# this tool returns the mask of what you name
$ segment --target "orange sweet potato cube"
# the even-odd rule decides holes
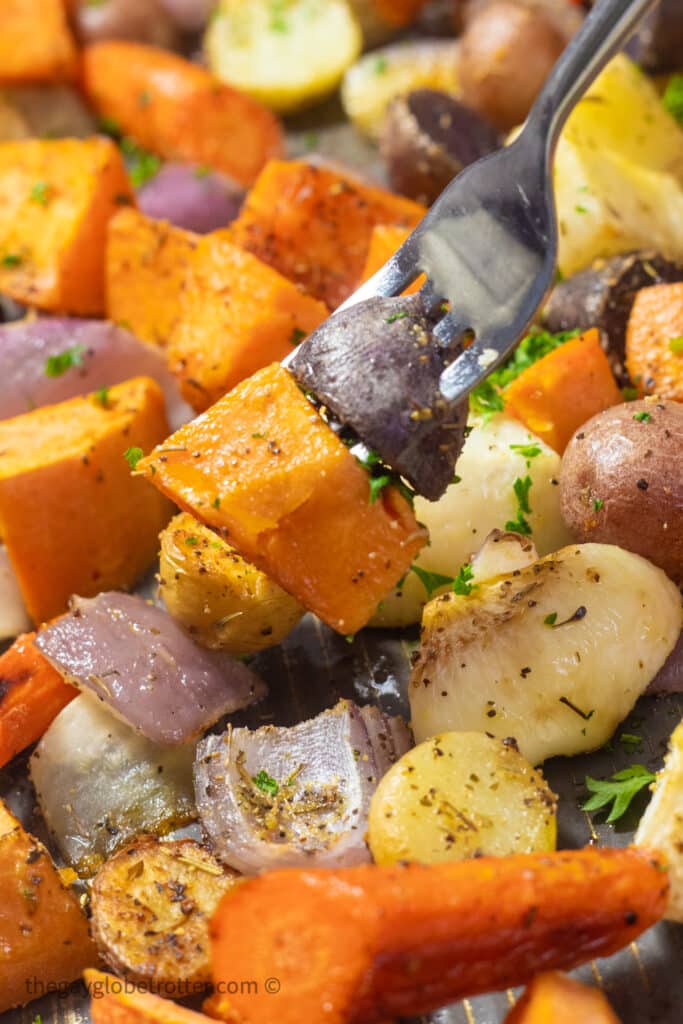
[[[298,388],[288,371],[276,363],[260,370],[142,460],[137,468],[179,505],[221,533],[238,551],[337,631],[350,635],[366,623],[389,588],[405,573],[426,540],[426,531],[417,524],[409,504],[394,487],[386,487],[376,501],[371,502],[368,474]]]
[[[150,449],[168,435],[163,395],[155,380],[139,377],[109,389],[105,406],[94,395],[76,398],[0,422],[0,533],[17,577],[26,607],[37,624],[63,612],[71,595],[89,596],[108,589],[124,589],[133,585],[151,564],[158,550],[158,534],[170,517],[171,505],[143,481],[132,477],[124,454],[128,448]]]
[[[683,402],[683,282],[648,287],[638,292],[631,313],[627,330],[626,349],[626,363],[629,375],[643,395],[651,394]]]
[[[369,248],[364,268],[359,283],[364,283],[383,267],[386,262],[394,255],[410,234],[410,229],[383,224],[374,227],[371,235]],[[421,288],[425,280],[423,274],[405,290],[404,294],[414,294]]]
[[[619,1020],[602,991],[585,985],[558,971],[548,971],[536,976],[527,987],[522,997],[506,1018],[505,1024],[619,1024]]]
[[[77,72],[77,49],[68,27],[64,0],[2,0],[0,12],[0,85],[52,82],[75,79]]]
[[[184,397],[197,411],[202,411],[260,368],[285,357],[295,345],[327,318],[328,312],[324,304],[305,294],[294,284],[251,254],[234,246],[228,229],[214,232],[200,240],[190,261],[188,276],[180,296],[180,316],[170,341],[168,353],[170,369],[179,377]]]
[[[98,316],[104,312],[104,266],[107,222],[123,203],[135,203],[134,197],[118,147],[110,139],[95,137],[90,139],[24,140],[0,143],[0,290],[20,302],[53,312],[63,312],[86,316]]]
[[[126,327],[141,340],[163,347],[167,344],[180,314],[180,301],[190,260],[200,236],[162,221],[153,220],[135,209],[122,209],[109,221],[106,251],[106,300],[107,318]]]
[[[366,262],[373,228],[380,223],[413,229],[427,211],[419,204],[380,188],[366,184],[349,174],[330,167],[312,165],[304,161],[271,161],[264,168],[247,197],[240,216],[231,226],[235,243],[250,251],[332,309],[337,308],[355,289]]]

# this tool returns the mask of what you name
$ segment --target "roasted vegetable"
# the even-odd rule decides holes
[[[604,956],[627,944],[660,917],[667,902],[668,878],[659,857],[642,849],[588,849],[581,851],[490,858],[440,865],[365,866],[335,871],[277,871],[243,883],[224,899],[214,917],[212,955],[214,981],[222,986],[235,977],[276,977],[281,984],[277,994],[265,987],[219,997],[212,1009],[224,1019],[238,1018],[246,1024],[271,1024],[275,1013],[280,1024],[325,1019],[330,1024],[367,1023],[422,1014],[468,995],[525,983],[541,969],[569,969],[596,956]],[[257,920],[259,930],[250,943],[243,939]]]
[[[172,18],[167,14],[159,0],[144,0],[144,4],[136,0],[88,0],[74,0],[74,18],[76,32],[81,42],[87,44],[109,39],[123,39],[173,49],[179,43],[179,34]]]
[[[420,655],[414,667],[409,690],[412,724],[418,742],[449,729],[486,731],[500,738],[514,736],[523,755],[534,765],[551,756],[574,754],[594,749],[606,742],[662,665],[676,643],[683,621],[679,591],[663,572],[638,556],[609,545],[588,544],[568,547],[514,573],[469,585],[469,593],[448,593],[432,601],[424,611]]]
[[[367,185],[347,173],[301,161],[271,161],[249,194],[241,214],[231,229],[233,241],[255,255],[333,309],[346,299],[355,288],[363,268],[373,228],[378,224],[390,224],[413,228],[426,212],[421,206],[377,187]]]
[[[191,418],[192,410],[182,399],[175,379],[168,369],[162,352],[142,343],[128,331],[105,321],[50,317],[30,317],[7,326],[0,325],[0,419],[10,418],[41,407],[93,392],[94,400],[106,408],[109,402],[109,388],[143,374],[155,379],[163,390],[169,423],[174,429]]]
[[[205,37],[205,44],[211,69],[219,79],[257,99],[272,109],[282,112],[291,112],[317,101],[334,91],[346,70],[358,58],[362,45],[362,32],[347,0],[328,0],[324,3],[312,4],[306,0],[293,0],[273,7],[271,0],[219,0]]]
[[[657,6],[643,21],[630,41],[628,48],[629,53],[642,68],[651,73],[658,73],[681,70],[681,54],[683,50],[683,13],[679,0],[659,0]]]
[[[501,143],[497,130],[476,112],[445,93],[423,88],[397,98],[389,106],[382,130],[381,147],[392,189],[426,205],[431,204],[463,168],[496,150]]]
[[[0,541],[0,641],[13,638],[30,629],[31,625],[10,560],[4,545]]]
[[[30,760],[30,775],[35,787],[40,809],[52,836],[67,863],[86,876],[94,874],[106,859],[122,846],[143,833],[162,835],[196,818],[192,784],[193,744],[182,747],[164,748],[149,742],[111,714],[90,694],[82,693],[60,712],[38,744]]]
[[[104,259],[106,224],[122,203],[133,203],[134,199],[119,151],[112,141],[104,138],[30,140],[0,143],[0,290],[21,302],[52,311],[70,312],[84,316],[101,314],[104,307]]]
[[[464,102],[492,121],[502,130],[508,130],[524,121],[538,93],[566,45],[566,38],[544,12],[510,0],[492,0],[469,20],[462,37],[459,64],[459,78]]]
[[[169,366],[178,378],[184,396],[197,411],[204,410],[257,370],[290,354],[293,347],[326,319],[328,312],[324,304],[305,294],[276,270],[233,243],[231,229],[213,232],[199,241],[189,261],[188,272],[180,297],[180,312],[168,345]]]
[[[332,709],[287,729],[265,726],[254,731],[229,727],[222,735],[210,735],[198,745],[195,766],[195,793],[200,819],[218,856],[233,867],[248,874],[278,867],[309,866],[347,866],[369,861],[365,837],[370,799],[382,775],[410,746],[410,733],[400,719],[392,720],[373,707],[362,708],[343,700]]]
[[[483,422],[475,421],[456,465],[454,479],[441,499],[435,503],[416,497],[415,515],[429,530],[430,544],[425,546],[414,563],[415,570],[408,573],[394,590],[385,596],[371,624],[381,626],[403,626],[419,621],[424,606],[430,597],[452,586],[461,569],[479,549],[492,530],[509,527],[527,530],[540,555],[546,555],[572,540],[560,515],[559,486],[560,457],[541,440],[528,432],[517,420],[502,414]],[[522,512],[526,526],[519,520],[519,498],[517,492],[523,484],[528,512]]]
[[[67,23],[64,0],[4,0],[2,14],[2,30],[0,34],[0,85],[28,82],[52,82],[75,79],[77,71],[77,51]]]
[[[409,298],[373,299],[357,304],[326,321],[297,351],[289,367],[299,383],[329,410],[344,427],[349,427],[373,453],[374,461],[380,461],[407,479],[417,492],[434,501],[442,495],[453,478],[454,466],[462,447],[467,415],[467,403],[446,403],[439,387],[443,371],[460,352],[460,346],[444,347],[432,333],[437,319],[427,312],[419,296]]]
[[[0,532],[15,571],[28,612],[37,624],[63,612],[72,593],[89,596],[107,588],[126,588],[134,585],[148,568],[156,555],[158,534],[170,517],[170,505],[141,481],[132,478],[124,453],[148,450],[168,434],[162,391],[152,379],[137,378],[109,389],[106,404],[93,396],[76,398],[0,422]],[[27,516],[27,508],[37,511]]]
[[[527,987],[520,999],[505,1019],[505,1024],[580,1024],[620,1024],[602,990],[589,987],[559,972],[548,971],[536,976]]]
[[[85,968],[96,963],[97,955],[88,933],[88,925],[75,894],[64,886],[47,850],[39,840],[25,831],[19,822],[0,801],[0,881],[2,892],[0,913],[0,1012],[23,1005],[44,992],[57,991],[78,979]],[[32,981],[39,981],[43,987],[39,988]]]
[[[83,85],[86,95],[99,114],[113,120],[122,132],[135,138],[138,143],[168,160],[182,160],[209,166],[230,176],[246,187],[250,185],[268,160],[279,155],[282,149],[282,131],[276,118],[256,101],[219,82],[205,69],[167,51],[134,43],[112,41],[89,45],[82,53]]]
[[[160,594],[168,611],[204,647],[225,650],[235,655],[252,653],[279,643],[294,627],[304,613],[303,607],[265,574],[247,562],[212,530],[188,514],[182,513],[175,517],[161,535],[160,574]]]
[[[370,279],[397,251],[410,235],[410,230],[392,225],[376,225],[373,229],[365,265],[360,280],[359,285]],[[424,275],[420,275],[406,290],[404,294],[411,294],[420,290],[425,280]]]
[[[360,23],[366,48],[372,47],[384,42],[401,29],[409,25],[425,5],[426,0],[349,0],[349,4]]]
[[[555,848],[557,799],[541,775],[520,754],[512,740],[501,742],[481,732],[452,732],[436,736],[405,754],[382,779],[371,801],[368,825],[368,841],[374,860],[380,864],[413,861],[432,863],[484,856],[550,850]]]
[[[6,130],[4,122],[0,132],[1,139],[26,138],[58,138],[62,137],[87,138],[95,134],[97,128],[95,119],[75,87],[69,84],[16,85],[3,90],[2,99],[9,107],[13,115]],[[23,127],[18,134],[12,133],[12,119],[16,124],[18,118]],[[0,114],[0,124],[4,120]]]
[[[543,312],[544,323],[553,332],[567,331],[576,328],[586,331],[596,326],[600,331],[602,346],[606,353],[613,371],[620,383],[627,384],[625,364],[627,326],[636,295],[642,289],[657,284],[683,281],[683,263],[674,262],[651,250],[642,250],[598,261],[591,267],[556,285]]]
[[[180,301],[190,259],[199,240],[198,236],[162,221],[156,221],[135,210],[126,209],[119,212],[109,223],[106,254],[106,306],[108,319],[128,329],[140,339],[163,347],[167,344],[180,313]]]
[[[574,432],[591,416],[619,403],[622,399],[608,361],[601,348],[598,330],[592,330],[579,337],[569,340],[528,367],[505,388],[503,396],[506,412],[521,420],[529,430],[561,454]]]
[[[680,462],[683,449],[683,406],[677,402],[648,400],[622,404],[593,417],[574,435],[563,457],[560,478],[561,513],[575,540],[614,544],[643,556],[662,568],[676,582],[683,584],[683,483],[681,479]]]
[[[177,227],[202,234],[227,226],[238,214],[245,194],[243,188],[223,175],[212,171],[208,168],[184,163],[167,163],[139,191],[138,198],[140,209],[147,217],[159,220],[166,220]]]
[[[403,575],[426,540],[426,533],[416,522],[409,503],[389,481],[373,494],[368,473],[321,418],[285,369],[276,364],[261,370],[164,443],[137,466],[151,482],[208,525],[223,532],[238,551],[339,632],[349,634],[363,626],[395,578]]]
[[[126,985],[118,978],[90,968],[84,972],[85,981],[92,998],[90,1008],[93,1024],[207,1024],[207,1017],[169,1000],[164,999],[141,988],[137,990],[130,984]]]
[[[102,959],[120,976],[166,995],[180,997],[196,992],[201,985],[210,983],[209,921],[221,898],[236,882],[236,874],[222,866],[208,850],[193,840],[162,841],[153,837],[142,837],[106,862],[93,880],[91,890],[92,934]]]
[[[651,845],[661,850],[668,860],[670,885],[669,902],[664,916],[668,919],[683,923],[683,722],[676,727],[671,737],[663,769],[659,774],[653,788],[652,798],[639,824],[635,839],[636,845],[647,846]]]
[[[642,394],[654,394],[661,398],[683,402],[683,283],[657,285],[642,289],[636,296],[628,324],[626,344],[626,364],[630,376]]]
[[[244,665],[221,652],[209,652],[195,644],[167,613],[138,596],[102,592],[90,600],[73,597],[69,612],[42,630],[35,642],[40,650],[67,680],[85,690],[90,690],[117,716],[152,742],[166,746],[185,744],[197,738],[224,715],[245,707],[266,694],[264,683]]]
[[[12,646],[0,656],[0,767],[4,766],[17,754],[40,738],[57,715],[79,693],[74,687],[66,683],[34,644],[35,634],[27,634],[18,637]]]

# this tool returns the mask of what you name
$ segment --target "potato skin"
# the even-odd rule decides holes
[[[225,650],[236,655],[252,653],[279,643],[294,627],[305,612],[301,605],[261,571],[246,561],[211,530],[188,514],[183,513],[176,516],[161,535],[160,572],[160,593],[169,612],[204,647]]]
[[[662,569],[679,585],[683,583],[683,482],[680,472],[680,461],[683,448],[683,405],[674,401],[650,399],[616,406],[593,417],[574,435],[563,456],[560,478],[561,511],[566,524],[577,541],[614,544],[643,556]]]
[[[462,37],[459,72],[463,101],[492,120],[501,130],[507,130],[524,121],[550,70],[564,49],[566,39],[544,14],[509,0],[496,0],[482,9],[469,23]]]

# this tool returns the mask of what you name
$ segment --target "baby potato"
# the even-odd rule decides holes
[[[409,751],[384,775],[371,801],[369,820],[368,841],[375,861],[382,864],[403,861],[416,861],[427,864],[486,855],[497,856],[555,849],[557,799],[540,772],[532,767],[519,752],[514,741],[495,739],[481,732],[450,732],[438,735]]]
[[[212,531],[188,514],[182,513],[175,517],[161,535],[160,570],[160,593],[170,614],[193,635],[197,642],[206,647],[225,650],[236,655],[253,653],[280,642],[298,622],[304,613],[302,606],[267,576],[244,559]]]

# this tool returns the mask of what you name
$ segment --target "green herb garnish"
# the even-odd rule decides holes
[[[185,538],[186,545],[191,546],[196,546],[198,543],[198,537],[193,535],[194,536],[189,536]]]
[[[633,420],[640,422],[646,422],[646,423],[651,421],[651,414],[646,411],[642,411],[633,415]]]
[[[663,96],[663,104],[665,108],[678,122],[683,128],[683,75],[675,74],[670,80]]]
[[[98,403],[104,408],[108,408],[109,398],[109,388],[105,386],[101,388],[94,392],[93,396],[94,400]]]
[[[22,256],[18,254],[14,253],[6,253],[2,258],[2,265],[7,268],[11,268],[19,266],[22,262]]]
[[[625,814],[634,798],[641,790],[655,781],[656,776],[643,765],[636,764],[613,774],[610,779],[598,780],[586,775],[586,787],[593,795],[582,805],[582,809],[588,811],[602,810],[612,803],[611,809],[606,820],[610,823],[618,820]]]
[[[431,598],[435,591],[447,585],[451,585],[455,582],[453,577],[448,576],[438,573],[427,571],[414,564],[410,570],[416,575],[423,585],[427,593],[428,598]]]
[[[292,346],[296,346],[300,344],[307,335],[307,332],[298,327],[294,327],[290,336],[289,341]]]
[[[142,449],[138,447],[130,447],[124,452],[124,456],[131,470],[135,470],[140,459],[142,459],[144,454]]]
[[[554,625],[557,620],[558,614],[557,612],[553,612],[549,614],[544,618],[544,624],[550,627],[554,626]]]
[[[490,378],[486,378],[478,387],[474,389],[470,395],[469,407],[472,414],[480,416],[484,423],[488,422],[494,414],[504,410],[504,401],[498,389]]]
[[[408,311],[398,311],[385,319],[386,324],[390,324],[403,319],[408,316]]]
[[[599,511],[603,508],[604,504],[604,500],[596,497],[593,501],[593,508],[595,512]]]
[[[31,199],[41,205],[46,206],[49,200],[50,187],[48,183],[44,181],[38,181],[32,187],[30,195]]]
[[[131,183],[135,188],[139,188],[154,177],[158,172],[161,166],[161,161],[157,156],[139,146],[135,140],[127,136],[121,139],[120,146],[126,160]]]
[[[384,56],[380,56],[375,59],[374,65],[374,72],[378,75],[382,75],[386,73],[388,69],[389,65],[388,59]]]
[[[72,368],[83,365],[83,356],[86,350],[83,345],[75,345],[58,354],[50,356],[46,359],[44,370],[45,375],[49,377],[54,378],[61,376]]]
[[[469,596],[474,589],[477,589],[478,584],[470,582],[473,578],[473,566],[469,563],[465,563],[460,569],[453,582],[452,588],[455,593],[460,596]]]
[[[526,461],[527,467],[530,465],[530,460],[538,456],[542,453],[541,447],[537,444],[530,444],[525,445],[517,444],[512,444],[509,446],[510,450],[524,457]]]
[[[272,797],[276,797],[279,791],[279,786],[276,780],[269,775],[265,770],[260,770],[253,778],[254,784],[263,792]]]
[[[529,535],[533,532],[525,516],[531,513],[529,501],[529,493],[532,486],[532,478],[528,475],[524,478],[516,478],[513,484],[513,489],[518,502],[517,519],[506,522],[505,529],[525,535]]]
[[[669,350],[675,354],[679,354],[683,353],[683,336],[672,338],[669,342]]]
[[[372,504],[379,498],[382,492],[391,482],[391,476],[388,474],[383,474],[380,476],[370,478],[370,490],[369,503]]]

